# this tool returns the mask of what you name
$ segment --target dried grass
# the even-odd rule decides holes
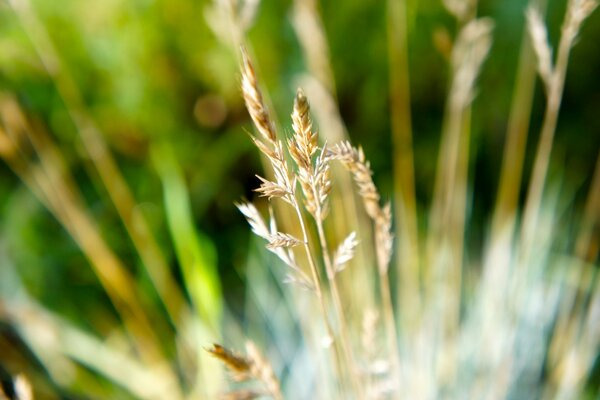
[[[569,1],[555,64],[540,13],[528,9],[527,18],[540,73],[548,94],[548,106],[521,229],[515,238],[521,245],[512,247],[517,199],[513,195],[521,181],[520,159],[524,145],[521,137],[527,116],[513,113],[507,149],[516,149],[517,167],[504,167],[490,242],[483,257],[483,272],[479,283],[463,282],[465,235],[466,226],[471,105],[476,95],[476,83],[492,42],[493,21],[476,17],[477,1],[446,1],[446,5],[459,21],[459,32],[450,54],[451,73],[433,203],[430,211],[427,246],[421,255],[416,220],[411,176],[403,176],[396,186],[408,204],[396,203],[397,211],[410,221],[397,220],[400,232],[416,236],[397,240],[404,255],[397,258],[400,265],[390,265],[394,247],[392,206],[382,201],[363,150],[344,140],[331,145],[320,143],[310,116],[310,108],[303,90],[297,91],[292,114],[292,135],[282,144],[262,100],[256,77],[247,55],[243,53],[242,92],[259,136],[251,138],[272,164],[274,180],[261,179],[259,193],[275,203],[279,198],[294,209],[302,238],[278,231],[272,214],[269,229],[256,208],[249,203],[238,206],[256,234],[267,241],[267,248],[278,255],[292,271],[286,282],[313,289],[336,354],[330,360],[335,382],[320,382],[341,398],[428,398],[444,396],[506,398],[519,388],[532,388],[519,381],[516,364],[537,372],[546,362],[536,355],[524,360],[516,351],[522,340],[542,340],[548,336],[560,343],[556,366],[552,368],[554,386],[544,386],[544,398],[557,394],[570,396],[582,388],[592,362],[583,355],[583,349],[599,349],[592,337],[598,326],[591,321],[599,296],[588,274],[578,275],[593,301],[584,306],[568,294],[561,295],[552,279],[562,279],[544,275],[539,264],[525,257],[534,245],[529,229],[553,223],[541,199],[569,53],[583,21],[595,9],[596,1]],[[357,268],[355,252],[366,243],[372,243],[375,252],[370,273],[377,275],[380,321],[373,312],[363,312],[362,351],[357,351],[359,323],[346,312],[357,294],[339,290],[338,279],[349,267]],[[339,161],[352,177],[371,227],[360,226],[338,238],[337,250],[330,252],[329,243],[335,236],[326,232],[328,203],[340,177],[330,165]],[[326,44],[311,50],[305,39],[311,35],[323,37],[316,9],[312,3],[305,8],[295,5],[295,26],[314,74],[327,82],[326,68],[315,63],[315,57],[327,57]],[[547,314],[541,317],[541,328],[516,330],[514,322],[538,313],[544,300],[563,320],[553,331]],[[413,285],[402,298],[400,309],[395,310],[389,278],[390,267],[397,268]],[[527,104],[528,72],[525,51],[521,69],[515,104]],[[395,123],[398,146],[405,146],[410,136],[410,125]],[[582,328],[577,336],[570,308],[556,309],[561,302],[579,305],[575,318]],[[412,155],[399,148],[404,165],[412,165]],[[396,44],[404,51],[402,33],[392,32]],[[586,226],[580,243],[591,241],[590,225]],[[590,245],[578,244],[579,252],[589,255]],[[489,354],[475,350],[478,346],[490,346]],[[378,345],[381,323],[385,346]],[[464,376],[469,367],[477,370],[473,377]],[[305,251],[304,259],[295,255],[301,245]],[[475,293],[474,298],[465,303],[466,293]],[[302,28],[300,21],[309,19],[313,22]],[[402,54],[391,64],[402,65]],[[313,225],[307,224],[304,215],[311,215]],[[396,314],[410,314],[397,322]],[[407,113],[400,102],[395,110]],[[405,70],[395,80],[409,76]],[[300,317],[314,316],[298,310]],[[392,87],[395,97],[404,95]],[[403,291],[408,283],[401,281],[399,286]],[[589,199],[598,191],[592,187]],[[597,215],[590,217],[595,227]],[[395,16],[403,14],[392,7]]]

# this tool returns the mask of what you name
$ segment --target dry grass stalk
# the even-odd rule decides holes
[[[309,104],[302,90],[298,89],[294,103],[294,109],[292,114],[293,128],[295,135],[288,142],[289,151],[297,167],[296,179],[300,182],[305,198],[305,208],[313,217],[315,221],[322,254],[321,254],[329,283],[331,297],[334,307],[336,319],[339,325],[339,340],[348,370],[350,383],[354,385],[356,395],[362,392],[357,380],[358,376],[350,343],[349,334],[346,318],[344,314],[342,298],[335,278],[336,272],[333,264],[324,230],[323,222],[327,214],[327,200],[331,187],[329,171],[329,157],[326,145],[322,148],[319,156],[313,162],[313,156],[317,150],[317,133],[312,130],[312,124],[309,113]]]
[[[417,205],[415,190],[412,120],[410,98],[410,78],[408,60],[408,48],[409,2],[405,0],[387,0],[387,24],[390,100],[390,111],[393,151],[394,199],[394,204],[397,248],[395,264],[399,271],[398,278],[400,304],[412,304],[400,316],[406,329],[415,325],[413,322],[420,312],[420,297],[419,266],[420,262]]]
[[[300,173],[296,174],[293,178],[284,155],[282,142],[278,141],[274,126],[270,118],[259,88],[254,70],[247,53],[242,48],[242,91],[248,111],[263,140],[253,137],[254,142],[259,150],[268,158],[274,171],[275,182],[261,179],[263,183],[257,191],[262,195],[271,198],[280,198],[292,206],[302,233],[302,242],[305,255],[311,274],[311,284],[320,306],[328,338],[334,338],[333,331],[329,319],[319,271],[309,241],[309,235],[297,197],[296,188],[296,181],[300,179]],[[308,114],[308,104],[300,91],[296,102],[295,121],[296,136],[302,136],[299,143],[292,143],[296,150],[290,152],[299,169],[303,169],[304,188],[309,192],[307,199],[313,199],[310,204],[315,206],[315,215],[323,216],[322,205],[326,199],[328,191],[326,187],[327,181],[327,167],[320,168],[322,178],[315,179],[315,171],[310,158],[316,150],[315,143],[316,138],[310,130],[311,126]],[[333,346],[338,371],[342,370],[338,346]],[[293,253],[288,252],[288,259],[295,260]],[[302,275],[295,274],[290,281],[295,282],[297,277]],[[328,162],[321,155],[322,163]],[[251,207],[246,207],[247,211],[252,211]]]
[[[532,243],[539,217],[539,212],[548,169],[563,91],[570,53],[582,24],[598,5],[596,0],[569,0],[563,24],[555,62],[549,77],[542,75],[546,88],[546,108],[539,141],[534,162],[532,176],[529,185],[521,229],[524,243],[522,255],[525,265],[530,255]],[[540,43],[543,39],[539,33],[541,21],[535,18],[535,11],[529,11],[530,16],[529,23],[529,30],[535,47],[549,48],[551,45]],[[542,74],[548,74],[548,65],[542,65],[548,62],[543,50],[538,52],[538,71]]]
[[[319,0],[296,0],[293,5],[291,18],[292,24],[302,51],[307,69],[307,73],[299,78],[296,85],[305,89],[312,102],[312,112],[319,124],[321,136],[327,143],[335,143],[348,139],[348,133],[338,109],[337,101],[336,84],[332,73],[331,58],[327,38],[319,8]],[[327,228],[329,235],[339,239],[346,236],[348,232],[360,226],[368,226],[369,222],[359,210],[359,206],[353,194],[351,178],[345,174],[336,174],[336,187],[340,189],[332,193],[330,202],[334,207],[334,211]],[[365,292],[365,286],[358,287],[355,282],[363,282],[369,279],[365,270],[352,268],[339,283],[343,290],[353,291],[358,290]],[[355,265],[366,264],[371,257],[372,251],[371,246],[361,246],[356,253]],[[346,304],[346,309],[349,314],[360,313],[359,304]],[[324,214],[331,208],[327,207]]]
[[[302,91],[298,90],[294,104],[292,116],[294,136],[287,141],[289,153],[297,168],[293,178],[285,160],[281,143],[277,141],[275,131],[262,100],[262,96],[258,88],[254,70],[246,54],[243,52],[242,81],[242,89],[248,110],[262,138],[261,140],[254,137],[254,141],[261,152],[267,156],[275,172],[275,182],[262,179],[262,184],[258,191],[263,195],[273,198],[280,198],[294,207],[303,236],[303,245],[312,275],[312,285],[321,304],[324,319],[328,325],[329,317],[321,289],[320,274],[314,260],[320,257],[325,266],[335,312],[335,318],[339,325],[338,345],[343,355],[345,368],[338,367],[338,371],[348,370],[349,376],[341,379],[348,379],[349,384],[355,386],[355,393],[360,393],[361,389],[358,383],[356,369],[348,335],[348,331],[343,310],[343,304],[335,278],[335,272],[324,231],[323,222],[327,213],[327,199],[332,186],[329,176],[329,153],[325,145],[316,157],[318,147],[317,134],[313,131],[308,102]],[[299,181],[305,200],[305,207],[315,220],[322,252],[320,256],[312,251],[308,238],[308,233],[300,207],[296,197],[295,182]],[[333,339],[332,329],[328,326],[329,336]],[[287,256],[293,260],[293,252]]]
[[[292,24],[302,48],[304,57],[309,71],[326,89],[329,94],[335,98],[336,94],[335,81],[333,75],[330,59],[330,54],[322,19],[317,9],[318,5],[318,0],[295,0],[293,5]]]
[[[379,203],[380,195],[372,179],[372,172],[361,148],[355,148],[348,142],[342,142],[331,149],[332,158],[340,161],[352,174],[367,213],[374,223],[376,258],[380,282],[380,294],[389,349],[391,354],[389,355],[396,379],[399,379],[399,349],[395,318],[394,314],[388,273],[389,263],[392,255],[393,237],[391,230],[392,219],[391,212],[391,207],[389,203],[382,208]]]
[[[491,32],[493,25],[490,19],[477,19],[467,23],[460,31],[452,54],[452,73],[444,120],[442,138],[438,160],[433,200],[430,212],[427,251],[429,265],[435,265],[445,241],[456,240],[451,246],[454,252],[452,264],[454,270],[459,269],[462,262],[463,230],[464,215],[466,206],[467,172],[470,114],[470,104],[473,98],[474,86],[482,64],[491,46]]]
[[[535,51],[527,34],[523,35],[516,78],[509,116],[503,155],[500,179],[492,222],[490,243],[499,243],[503,242],[502,246],[510,251],[510,242],[514,233],[515,220],[522,178],[522,169],[524,160],[534,92],[536,72]],[[530,0],[530,6],[541,14],[546,5],[546,0]]]

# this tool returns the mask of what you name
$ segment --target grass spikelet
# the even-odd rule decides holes
[[[485,18],[480,18],[468,22],[461,30],[455,44],[452,54],[453,79],[450,91],[450,101],[455,104],[460,105],[468,104],[472,100],[474,85],[480,70],[481,66],[487,55],[491,46],[491,32],[493,28],[493,23],[491,19]]]
[[[206,349],[209,353],[223,362],[232,373],[234,380],[239,381],[243,381],[252,377],[251,366],[251,361],[243,356],[236,354],[222,346],[218,344],[213,344],[213,347]]]
[[[271,217],[270,226],[269,228],[255,206],[250,202],[236,204],[236,206],[245,217],[255,234],[268,242],[266,248],[278,256],[291,270],[287,277],[286,281],[290,283],[295,283],[307,289],[315,289],[314,283],[302,270],[296,263],[293,251],[290,247],[302,244],[304,243],[298,239],[278,232],[275,219]]]
[[[246,106],[253,121],[257,129],[264,139],[271,145],[275,145],[277,138],[274,125],[269,115],[268,109],[264,103],[262,94],[258,86],[257,80],[254,68],[247,54],[246,50],[242,48],[242,77],[241,82],[242,92]]]
[[[372,179],[372,172],[363,152],[362,148],[355,148],[347,141],[343,141],[333,147],[330,151],[332,158],[341,161],[348,170],[352,173],[354,180],[358,187],[359,194],[363,201],[367,213],[374,221],[381,214],[381,210],[379,203],[380,196],[376,187]]]
[[[345,268],[347,264],[354,256],[355,249],[358,244],[356,237],[356,232],[351,232],[338,247],[335,253],[333,258],[334,262],[333,262],[336,273],[340,272]]]
[[[275,375],[271,366],[261,354],[255,344],[251,342],[246,342],[246,357],[239,355],[217,344],[213,344],[212,348],[206,349],[209,353],[225,364],[232,374],[233,379],[238,382],[251,380],[255,380],[261,383],[264,388],[264,392],[276,400],[282,399],[279,382]],[[261,395],[261,392],[253,390],[240,390],[227,393],[224,398],[233,399],[254,399]]]
[[[267,248],[271,249],[283,247],[293,247],[302,244],[302,241],[289,234],[278,232],[271,235]]]
[[[317,133],[312,131],[312,123],[309,114],[309,103],[301,88],[298,88],[294,102],[293,112],[291,116],[292,120],[292,127],[295,133],[293,140],[290,141],[290,153],[298,165],[303,168],[309,168],[311,164],[311,160],[317,149]]]
[[[245,101],[246,107],[253,121],[256,128],[262,137],[262,141],[258,138],[252,137],[253,141],[257,147],[268,159],[273,169],[275,181],[270,181],[264,178],[260,177],[262,183],[261,187],[257,190],[262,195],[271,198],[276,197],[281,198],[292,205],[294,204],[295,182],[291,180],[288,166],[284,155],[282,142],[278,140],[274,125],[270,117],[258,84],[254,69],[250,60],[244,48],[242,48],[241,84],[242,92]]]
[[[261,354],[255,344],[251,342],[246,342],[246,357],[238,355],[222,346],[214,343],[212,348],[206,349],[210,354],[217,358],[226,365],[233,375],[233,379],[239,382],[253,379],[261,383],[264,387],[264,392],[276,400],[282,399],[280,386],[271,366]],[[244,389],[227,393],[223,398],[234,399],[253,399],[262,395],[262,392]]]
[[[306,210],[316,219],[323,221],[326,215],[326,202],[331,186],[328,161],[326,157],[326,146],[321,150],[320,154],[313,163],[313,157],[317,150],[317,133],[312,130],[312,123],[309,114],[310,109],[308,101],[302,90],[297,89],[292,116],[292,127],[295,133],[293,137],[288,140],[288,147],[292,158],[298,167],[297,178],[304,194]]]
[[[548,40],[548,36],[546,27],[542,21],[539,11],[533,8],[529,8],[527,11],[527,21],[529,34],[537,57],[538,62],[537,63],[538,71],[547,89],[551,82],[551,78],[553,73],[552,58],[552,52]]]

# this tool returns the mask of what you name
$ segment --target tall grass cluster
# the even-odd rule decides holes
[[[27,289],[23,275],[8,256],[0,256],[0,322],[9,334],[0,335],[0,399],[61,398],[222,399],[593,399],[600,395],[600,288],[598,284],[598,254],[600,250],[600,157],[579,184],[584,200],[575,202],[573,186],[552,171],[554,146],[571,53],[577,42],[587,40],[582,28],[599,3],[595,0],[566,0],[562,24],[557,36],[547,31],[544,0],[533,0],[520,11],[526,18],[501,157],[497,183],[479,236],[472,235],[477,191],[473,191],[474,101],[495,94],[477,86],[497,34],[492,17],[479,17],[477,0],[443,0],[443,5],[457,27],[455,36],[444,30],[433,33],[434,43],[447,62],[447,89],[435,166],[422,166],[413,144],[417,131],[413,128],[410,91],[409,48],[410,1],[385,1],[389,91],[378,95],[389,97],[392,181],[379,190],[369,157],[360,145],[354,144],[339,107],[333,63],[317,0],[293,0],[289,18],[306,64],[287,119],[277,117],[255,54],[262,43],[250,41],[249,30],[261,22],[259,1],[213,1],[206,9],[206,21],[221,46],[237,57],[240,72],[231,74],[254,127],[245,131],[236,123],[236,135],[227,135],[224,154],[244,140],[258,151],[265,172],[257,173],[251,201],[242,198],[235,204],[255,236],[242,272],[245,292],[236,295],[217,270],[212,242],[194,227],[192,196],[175,146],[167,140],[148,140],[147,150],[161,190],[159,196],[165,234],[137,200],[131,184],[61,55],[28,0],[8,0],[6,5],[18,21],[60,98],[95,186],[110,204],[127,240],[128,257],[108,234],[73,166],[74,156],[17,97],[6,90],[0,98],[0,157],[70,236],[94,274],[96,285],[111,310],[80,325],[52,310]],[[218,99],[205,97],[196,102],[197,119],[208,124],[224,110]],[[419,200],[419,167],[434,170],[430,199]],[[532,105],[537,82],[543,88],[544,110],[541,120],[533,120]],[[243,297],[243,308],[232,311],[225,300]],[[210,149],[195,149],[197,157],[210,157]],[[29,355],[19,364],[19,347],[26,348]],[[16,368],[35,362],[35,368]]]

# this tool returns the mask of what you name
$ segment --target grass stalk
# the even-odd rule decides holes
[[[396,266],[399,272],[399,286],[400,304],[411,305],[402,313],[404,322],[403,327],[408,328],[415,325],[410,322],[419,314],[420,307],[419,254],[419,236],[414,177],[414,164],[410,99],[410,84],[408,60],[408,35],[407,0],[387,0],[387,23],[390,99],[390,110],[393,152],[394,192],[395,225],[397,232],[397,239]]]
[[[339,112],[336,83],[332,71],[331,56],[322,17],[319,11],[319,0],[295,0],[292,12],[292,25],[302,50],[308,73],[305,77],[299,78],[300,86],[306,90],[313,104],[312,111],[318,121],[321,135],[329,143],[337,143],[348,139],[349,135],[346,127]],[[338,238],[342,237],[349,231],[359,226],[368,226],[369,222],[359,211],[359,206],[357,200],[353,194],[351,178],[345,174],[339,174],[335,185],[341,189],[330,194],[330,202],[336,206],[331,207],[333,225],[330,225]],[[343,291],[347,290],[351,291],[358,290],[365,291],[365,287],[349,286],[354,282],[364,282],[369,278],[361,269],[352,268],[347,274],[346,279],[340,281],[340,286]],[[355,256],[355,265],[368,264],[373,252],[361,245]],[[348,309],[352,310],[356,306],[350,302]]]
[[[546,107],[532,172],[525,203],[521,233],[525,246],[523,257],[526,264],[531,254],[533,239],[538,222],[543,193],[549,166],[554,137],[556,129],[570,53],[582,23],[588,17],[598,4],[593,0],[569,0],[561,32],[555,66],[546,66],[538,53],[538,67],[546,89]],[[530,18],[534,47],[550,46],[546,43],[537,43],[533,34],[533,23]],[[549,75],[543,74],[544,69],[548,71]]]
[[[517,209],[522,177],[522,171],[528,134],[529,123],[532,106],[536,74],[535,54],[525,25],[520,52],[513,96],[509,116],[500,178],[492,224],[492,243],[496,242],[501,230],[508,228],[509,233],[514,230],[514,220]],[[542,13],[546,6],[546,0],[533,0],[529,3]]]
[[[364,398],[360,376],[358,371],[355,357],[351,349],[350,332],[345,316],[339,289],[336,280],[336,274],[333,268],[328,245],[324,230],[321,216],[322,214],[321,206],[317,205],[315,220],[323,258],[324,262],[333,304],[337,320],[339,324],[339,337],[341,348],[347,363],[347,368],[350,375],[349,380],[354,389],[356,396],[361,399]],[[315,197],[319,194],[314,193]]]
[[[313,253],[310,248],[308,231],[307,231],[303,215],[298,203],[294,197],[293,207],[299,222],[302,234],[303,242],[302,246],[304,250],[306,258],[308,262],[315,291],[325,325],[328,340],[333,340],[333,355],[336,361],[336,370],[340,379],[342,379],[342,371],[345,370],[342,363],[342,356],[340,353],[338,344],[336,340],[329,316],[328,310],[323,293],[320,274],[313,257]],[[340,344],[344,353],[347,354],[347,345],[342,339]]]

